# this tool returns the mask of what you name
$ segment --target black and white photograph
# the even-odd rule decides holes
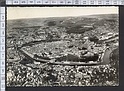
[[[98,7],[94,6],[88,7],[75,7],[69,6],[71,7],[7,7],[7,30],[6,43],[7,53],[6,57],[7,57],[6,65],[7,83],[6,82],[7,87],[31,87],[54,86],[119,86],[119,13],[117,6],[104,6]]]

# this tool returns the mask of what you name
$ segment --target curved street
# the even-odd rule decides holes
[[[107,48],[105,51],[104,56],[103,56],[101,65],[109,64],[111,62],[109,61],[113,59],[109,59],[111,58],[111,54],[115,49],[116,51],[116,48],[112,49],[111,48]]]
[[[112,51],[111,49],[107,48],[105,51],[104,55],[102,59],[103,63],[102,61],[101,65],[109,64],[110,62],[110,55]]]

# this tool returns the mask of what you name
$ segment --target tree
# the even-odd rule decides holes
[[[98,42],[99,39],[95,36],[93,36],[88,39],[92,42]]]
[[[56,24],[56,22],[54,21],[50,21],[46,24],[49,26],[55,26]]]

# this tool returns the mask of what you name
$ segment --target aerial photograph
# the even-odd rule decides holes
[[[104,7],[106,6],[96,7],[73,7],[68,7],[7,7],[7,34],[6,40],[7,38],[6,44],[7,52],[6,59],[7,83],[7,87],[31,87],[54,86],[119,86],[119,15],[117,6],[110,6]]]

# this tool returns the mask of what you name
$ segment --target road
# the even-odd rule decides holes
[[[110,60],[111,53],[116,49],[112,49],[108,48],[107,50],[106,48],[104,55],[102,59],[103,62],[100,64],[103,65],[109,64],[111,59]]]
[[[53,65],[63,65],[76,66],[74,65],[81,66],[93,66],[101,64],[97,62],[91,63],[77,62],[55,62],[55,60],[54,59],[48,60],[43,59],[39,58],[41,59],[33,58],[35,57],[31,54],[30,54],[26,51],[22,49],[20,49],[19,52],[25,56],[27,58],[33,61],[35,61],[43,63],[47,63]]]
[[[106,49],[102,59],[102,63],[83,63],[79,62],[81,63],[77,62],[67,62],[69,63],[55,62],[49,63],[50,60],[36,59],[33,58],[33,55],[31,55],[27,52],[21,49],[22,50],[19,50],[24,56],[32,60],[34,60],[40,62],[46,63],[47,61],[49,64],[58,65],[67,65],[74,66],[72,65],[84,66],[82,65],[86,66],[90,66],[101,65],[105,65],[110,63],[110,59],[111,53],[113,50],[109,48],[110,49]]]
[[[24,49],[19,49],[18,51],[25,56],[25,57],[30,59],[34,61],[34,60],[39,62],[46,63],[48,62],[49,64],[58,65],[68,65],[72,66],[76,65],[81,66],[90,66],[103,65],[109,64],[111,59],[110,60],[111,53],[114,52],[112,51],[116,49],[107,48],[109,49],[106,49],[103,56],[101,60],[103,61],[100,63],[86,63],[82,62],[84,63],[80,62],[67,62],[69,63],[65,62],[64,63],[62,62],[49,62],[50,60],[36,59],[34,59],[33,55],[29,54],[28,52],[23,50]],[[13,62],[17,62],[17,58],[16,60]],[[11,62],[14,60],[9,60]]]
[[[95,65],[91,63],[88,64],[84,64],[84,63],[82,64],[82,63],[81,64],[80,63],[78,65],[89,65],[90,66],[91,65],[91,66],[95,66],[95,65],[105,65],[110,63],[110,57],[112,52],[114,49],[111,48],[108,48],[105,50],[103,57],[102,57],[102,62],[101,63],[95,63]],[[29,55],[29,53],[26,52],[24,50],[20,50],[23,55],[25,55],[27,57],[28,56],[28,58],[33,59],[33,55]],[[75,65],[76,63],[73,64],[73,63],[57,63],[56,61],[55,63],[51,63],[51,64],[59,64],[62,65],[62,64],[67,64],[67,65]],[[45,61],[42,60],[44,64],[44,62],[48,62],[48,60],[47,61],[45,60]],[[23,45],[20,49],[24,46],[26,46],[26,45]],[[38,60],[38,61],[41,61],[41,60]],[[89,64],[91,64],[89,65]],[[39,42],[39,41],[38,41]],[[32,43],[32,42],[31,43]],[[28,44],[28,43],[27,43]],[[29,44],[30,44],[30,43]]]

